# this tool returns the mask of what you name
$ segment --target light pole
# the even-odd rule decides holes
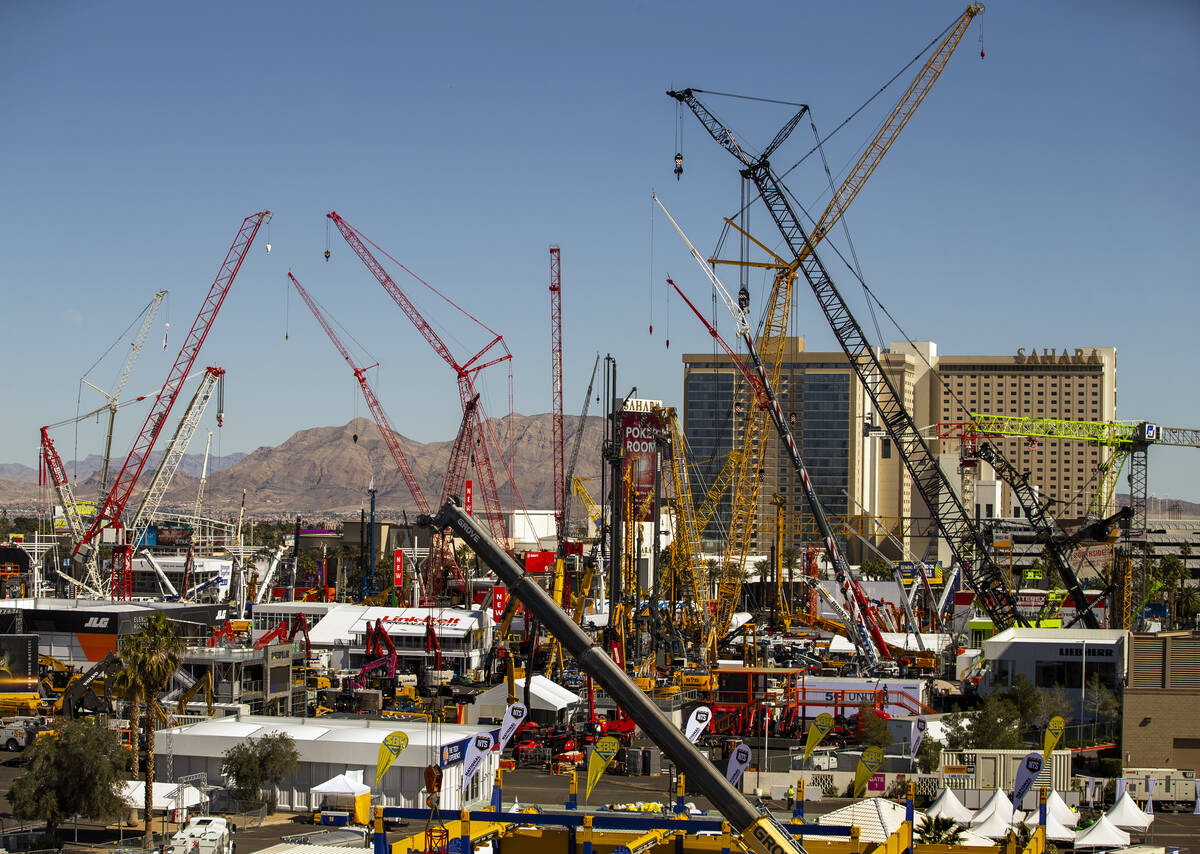
[[[763,765],[769,765],[769,734],[772,717],[771,712],[775,705],[773,701],[768,700],[763,702],[763,707],[765,711],[764,724],[764,756],[763,761],[760,765],[756,787],[761,790],[761,774]]]

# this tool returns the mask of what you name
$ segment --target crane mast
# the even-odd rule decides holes
[[[459,364],[446,345],[371,252],[361,235],[335,211],[327,214],[345,240],[434,350],[456,372],[461,406],[464,412],[472,398],[476,396],[473,381],[474,375],[485,368],[512,358],[509,353],[476,365],[496,344],[502,344],[503,338],[498,334],[482,349],[465,363]],[[495,539],[507,544],[509,537],[496,483],[488,445],[490,436],[482,406],[476,405],[473,427],[476,440],[474,451],[476,473],[481,482],[480,489],[487,524]],[[515,482],[510,475],[509,482],[514,495],[518,495]]]
[[[574,437],[570,459],[564,477],[564,488],[566,492],[564,499],[564,525],[569,525],[571,520],[572,500],[574,493],[574,489],[567,489],[567,485],[573,483],[578,457],[580,451],[593,389],[595,376],[598,368],[600,358],[597,352],[586,393],[579,421]]]
[[[122,467],[91,524],[75,547],[75,554],[86,552],[89,559],[94,552],[93,540],[102,527],[121,525],[121,516],[183,384],[198,356],[200,349],[260,227],[271,218],[271,211],[262,210],[245,218],[171,369],[166,382],[160,390]],[[122,559],[128,560],[127,550]]]
[[[552,452],[554,475],[553,490],[556,530],[560,553],[564,547],[567,534],[565,514],[565,461],[563,413],[562,333],[561,320],[561,268],[560,247],[553,245],[549,247],[550,261],[551,347],[552,433]]]
[[[209,431],[207,436],[206,447],[202,467],[201,475],[197,490],[197,496],[194,508],[193,517],[193,526],[194,530],[198,530],[200,525],[200,519],[202,510],[204,493],[206,486],[208,467],[209,454],[211,449],[211,440],[214,432]]]
[[[770,165],[770,156],[781,145],[807,110],[805,106],[783,126],[761,156],[753,159],[736,142],[731,132],[697,100],[692,90],[667,93],[690,108],[713,138],[743,164],[742,175],[754,184],[795,259],[794,263],[805,276],[850,364],[872,400],[919,493],[932,512],[938,526],[963,569],[963,575],[999,631],[1021,622],[1014,598],[980,534],[925,441],[849,307],[831,279]],[[806,246],[809,254],[802,258],[801,253]]]

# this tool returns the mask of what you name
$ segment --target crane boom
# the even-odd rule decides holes
[[[963,569],[963,574],[999,631],[1022,622],[1014,599],[982,536],[930,450],[866,336],[813,247],[782,186],[771,170],[769,156],[798,120],[796,116],[780,131],[764,156],[752,159],[735,141],[731,133],[697,99],[691,90],[667,93],[691,109],[711,136],[743,165],[742,175],[754,184],[819,303],[852,368],[867,391],[918,490]],[[801,258],[801,250],[807,245],[808,256]]]
[[[551,454],[553,461],[553,495],[557,538],[560,552],[564,547],[566,536],[566,517],[565,459],[563,413],[562,329],[561,318],[561,254],[559,246],[553,245],[549,247],[550,261],[551,340],[552,440]]]
[[[102,527],[120,524],[121,516],[183,384],[198,356],[200,349],[260,227],[271,218],[271,211],[263,210],[245,218],[173,365],[148,414],[146,420],[119,473],[91,524],[75,548],[76,555],[82,550],[92,551],[91,542]]]
[[[199,530],[201,512],[202,512],[204,492],[206,487],[209,455],[211,448],[211,440],[214,432],[209,430],[207,439],[201,474],[197,490],[197,495],[193,513],[193,529]]]
[[[575,491],[566,487],[574,482],[573,481],[584,432],[593,389],[595,376],[598,368],[600,357],[597,352],[595,359],[593,369],[585,395],[585,399],[574,437],[570,459],[564,477],[564,488],[566,492],[564,499],[564,524],[570,525],[572,499]]]

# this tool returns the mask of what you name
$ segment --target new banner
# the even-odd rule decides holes
[[[879,769],[882,765],[884,757],[883,749],[877,746],[873,746],[866,749],[860,758],[856,771],[854,790],[854,798],[860,797],[864,792],[868,781]]]
[[[927,728],[927,723],[925,717],[917,717],[912,724],[911,739],[910,758],[915,759],[926,732]]]
[[[1065,727],[1065,720],[1060,716],[1056,715],[1050,719],[1047,725],[1044,737],[1043,758],[1043,762],[1049,762],[1051,754],[1056,746],[1062,735]]]

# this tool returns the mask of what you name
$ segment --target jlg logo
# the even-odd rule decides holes
[[[101,629],[105,628],[109,625],[110,618],[106,617],[91,617],[84,623],[84,628]]]

